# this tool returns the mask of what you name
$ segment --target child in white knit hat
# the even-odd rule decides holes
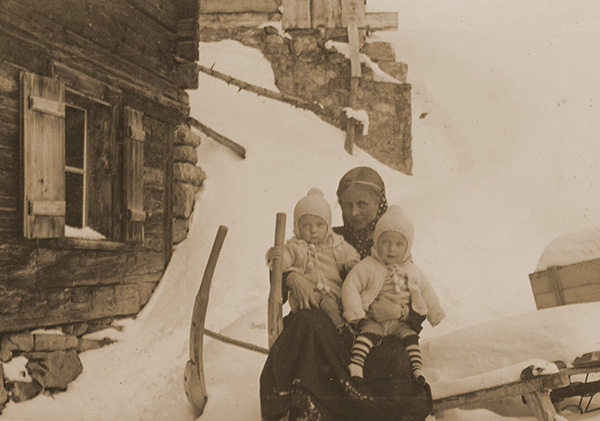
[[[393,204],[378,221],[374,230],[372,254],[357,264],[346,278],[342,288],[343,315],[349,322],[357,327],[358,335],[354,342],[349,370],[353,380],[360,382],[363,377],[363,369],[365,361],[372,347],[379,343],[383,336],[391,335],[399,337],[408,353],[413,375],[419,384],[424,385],[426,381],[422,368],[422,359],[418,341],[419,323],[415,323],[408,315],[416,313],[427,318],[432,326],[436,326],[445,316],[434,290],[421,270],[412,262],[411,249],[413,243],[414,231],[412,223],[399,206]],[[372,311],[377,305],[390,307],[390,303],[397,308],[397,317],[389,320],[376,320]]]
[[[314,290],[318,297],[319,306],[331,319],[338,329],[345,324],[341,311],[341,296],[342,278],[340,273],[347,273],[360,259],[358,252],[339,235],[332,232],[331,225],[331,210],[321,191],[313,187],[296,205],[294,211],[294,224],[293,228],[295,236],[286,242],[282,249],[275,247],[270,248],[267,253],[267,263],[271,268],[274,257],[282,257],[283,272],[295,271],[314,284]],[[290,293],[289,302],[292,313],[299,309],[299,298]]]

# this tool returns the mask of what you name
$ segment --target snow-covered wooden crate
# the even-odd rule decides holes
[[[537,309],[540,309],[562,305],[579,303],[600,301],[600,258],[561,266],[551,266],[546,269],[529,274],[530,282]]]

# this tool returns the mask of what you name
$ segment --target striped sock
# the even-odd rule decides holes
[[[351,352],[351,358],[349,366],[350,373],[351,377],[356,377],[363,378],[363,369],[365,361],[370,351],[373,346],[373,341],[367,336],[363,335],[359,335],[356,339],[352,347]]]
[[[409,360],[411,367],[413,375],[419,384],[424,385],[426,381],[422,367],[422,356],[418,342],[418,337],[415,335],[410,335],[402,339],[402,341],[408,354]]]

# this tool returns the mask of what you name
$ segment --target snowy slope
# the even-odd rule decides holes
[[[339,176],[354,166],[368,165],[378,170],[386,182],[391,203],[401,203],[416,223],[414,259],[430,277],[449,316],[439,327],[422,332],[425,368],[435,393],[441,393],[445,382],[466,378],[536,358],[570,360],[581,353],[600,349],[600,339],[591,322],[600,315],[599,303],[536,311],[527,275],[533,271],[544,248],[554,238],[569,232],[593,229],[600,225],[597,181],[600,177],[600,144],[597,140],[600,61],[594,42],[600,32],[592,23],[600,8],[594,1],[533,3],[505,1],[451,3],[417,0],[394,2],[373,0],[384,10],[401,9],[399,32],[376,35],[394,43],[398,57],[409,64],[409,82],[413,84],[413,118],[414,176],[409,177],[383,166],[359,150],[351,157],[343,151],[344,135],[311,114],[237,89],[200,74],[200,89],[191,93],[192,113],[197,119],[247,147],[248,157],[244,161],[222,146],[207,140],[199,148],[200,165],[209,176],[199,195],[188,240],[176,247],[172,262],[151,301],[136,321],[127,321],[122,341],[109,347],[81,354],[85,372],[62,394],[7,406],[0,419],[36,420],[189,420],[193,418],[183,390],[183,369],[188,358],[188,338],[193,302],[218,225],[230,227],[213,282],[207,324],[210,329],[266,347],[267,275],[263,253],[272,242],[275,212],[291,212],[295,203],[312,186],[321,188],[332,205],[336,224],[342,220],[334,195]],[[258,378],[265,356],[205,339],[205,369],[209,399],[203,420],[259,420]],[[231,42],[201,45],[201,63],[273,90],[273,78],[267,62],[255,51]],[[502,416],[486,411],[451,411],[443,420],[526,419],[519,401],[500,407]],[[593,419],[568,413],[569,420]]]

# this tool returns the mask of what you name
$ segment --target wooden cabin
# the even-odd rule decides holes
[[[197,88],[198,30],[199,2],[195,0],[1,0],[0,13],[0,333],[135,314],[146,304],[169,262],[173,243],[173,149],[176,130],[190,116],[187,89]]]

